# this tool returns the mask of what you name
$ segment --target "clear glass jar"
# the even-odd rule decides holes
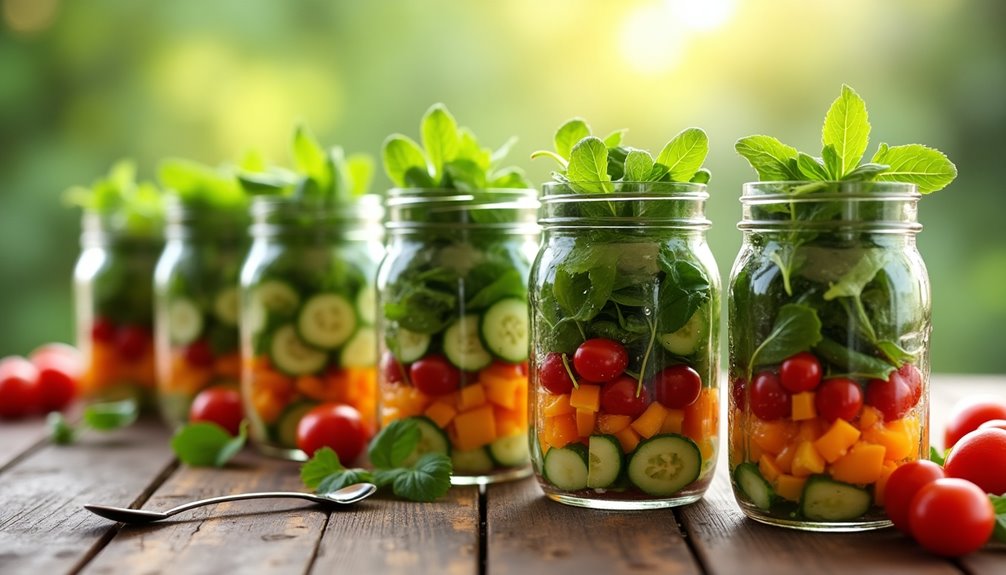
[[[638,509],[676,506],[699,500],[707,488],[714,473],[718,450],[719,274],[704,234],[711,224],[704,216],[705,184],[615,182],[613,194],[576,194],[565,184],[545,184],[542,213],[543,243],[531,272],[531,454],[537,479],[548,498],[567,504],[605,509]]]
[[[528,345],[527,278],[538,237],[535,189],[499,189],[469,192],[447,189],[392,189],[387,194],[389,247],[378,274],[379,334],[382,355],[379,381],[382,424],[409,417],[417,418],[426,448],[450,454],[454,465],[453,484],[493,482],[529,476],[527,430],[527,365]]]
[[[155,274],[155,333],[159,408],[163,418],[171,427],[186,423],[192,399],[203,389],[216,386],[239,388],[240,379],[238,274],[247,246],[247,215],[245,211],[211,209],[204,206],[190,206],[177,201],[168,205],[165,249],[159,258]]]
[[[81,253],[76,263],[74,274],[76,325],[78,347],[84,356],[85,370],[80,382],[83,397],[93,400],[137,399],[143,407],[152,407],[156,385],[153,337],[153,272],[163,244],[160,228],[156,226],[144,234],[129,233],[127,224],[117,216],[86,212],[82,220]]]
[[[359,412],[368,438],[375,432],[377,407],[376,374],[377,345],[374,324],[376,311],[374,281],[382,250],[381,209],[376,197],[366,196],[355,205],[322,207],[305,204],[293,199],[255,198],[252,207],[252,247],[241,269],[241,297],[242,393],[255,447],[268,455],[304,461],[308,456],[297,447],[297,427],[302,417],[318,405],[332,403],[349,405]]]
[[[928,393],[930,317],[930,294],[926,267],[916,247],[918,194],[914,185],[876,182],[765,182],[745,184],[742,197],[744,243],[732,270],[729,298],[730,373],[729,457],[735,495],[744,513],[757,521],[807,530],[850,531],[890,526],[883,510],[884,485],[891,472],[903,463],[926,456],[928,446]]]

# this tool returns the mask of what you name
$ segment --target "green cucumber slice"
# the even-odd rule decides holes
[[[439,453],[447,455],[451,455],[451,448],[450,441],[445,431],[435,424],[436,423],[427,417],[423,416],[415,416],[410,419],[416,422],[420,435],[419,441],[416,447],[413,451],[402,463],[402,467],[410,467],[423,455],[427,453]]]
[[[551,448],[546,452],[543,466],[545,479],[558,488],[567,491],[578,491],[586,488],[588,480],[588,459],[587,448],[581,444],[575,443],[562,448]]]
[[[386,336],[386,343],[389,349],[396,358],[403,364],[407,364],[422,358],[427,352],[431,343],[431,338],[429,335],[411,331],[402,327],[398,327],[393,330],[390,330]]]
[[[303,416],[318,404],[310,402],[299,402],[288,406],[280,416],[275,426],[276,432],[276,439],[283,447],[293,448],[297,448],[297,428],[299,423]]]
[[[699,308],[682,327],[673,332],[660,334],[660,343],[665,349],[675,355],[686,356],[693,354],[699,347],[700,342],[706,338],[708,333],[708,323],[704,308]]]
[[[528,358],[529,348],[529,321],[527,304],[525,300],[514,298],[505,298],[490,306],[483,314],[480,325],[480,334],[485,345],[491,353],[504,360],[514,363],[523,361]]]
[[[481,447],[469,450],[454,450],[451,455],[454,473],[482,474],[490,472],[495,466],[493,461],[485,448]]]
[[[755,464],[750,462],[746,462],[737,466],[734,471],[734,481],[739,490],[753,503],[759,508],[767,511],[770,507],[775,495],[771,486],[764,478]]]
[[[253,289],[253,301],[261,306],[271,314],[288,317],[293,315],[300,304],[300,297],[297,291],[288,283],[278,280],[266,280]]]
[[[230,326],[237,326],[239,321],[240,307],[239,293],[237,287],[228,287],[218,292],[214,300],[213,308],[215,316],[224,324]]]
[[[620,444],[613,435],[590,435],[588,449],[588,463],[587,486],[591,488],[604,488],[613,484],[618,478],[622,471],[623,465],[623,456]]]
[[[702,464],[701,452],[696,444],[689,438],[676,434],[659,434],[641,442],[629,458],[628,475],[630,481],[646,493],[656,496],[671,496],[698,479]]]
[[[816,521],[839,521],[850,520],[860,517],[866,513],[871,505],[872,498],[869,492],[854,485],[836,481],[826,475],[817,475],[809,477],[801,494],[800,508],[803,515],[808,519]]]
[[[168,329],[171,342],[176,345],[187,345],[197,340],[203,331],[204,323],[203,315],[198,306],[192,300],[185,298],[178,298],[170,302],[168,306]]]
[[[371,327],[361,327],[353,336],[342,349],[340,353],[340,367],[352,368],[371,367],[377,364],[377,342],[375,329]]]
[[[497,439],[488,446],[490,456],[499,466],[508,467],[514,467],[524,465],[528,462],[530,457],[528,441],[528,436],[524,433],[517,434]]]
[[[274,331],[271,338],[269,347],[271,362],[281,371],[289,375],[301,375],[314,373],[320,371],[328,361],[328,353],[309,346],[302,340],[292,324],[285,324]]]
[[[341,295],[333,293],[323,293],[312,296],[304,303],[297,317],[297,328],[301,337],[308,343],[323,349],[333,349],[337,348],[347,341],[355,331],[357,322],[355,312],[352,305]]]
[[[357,295],[356,300],[356,310],[360,322],[366,325],[373,325],[375,321],[377,312],[376,305],[376,290],[371,286],[364,286]]]
[[[468,371],[476,371],[489,365],[492,361],[492,357],[482,344],[479,335],[479,315],[471,314],[460,318],[447,327],[443,336],[444,352],[450,362],[461,370]]]

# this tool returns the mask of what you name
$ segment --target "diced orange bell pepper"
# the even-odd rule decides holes
[[[486,403],[486,395],[484,387],[480,383],[475,383],[461,388],[458,403],[458,407],[459,411],[464,412],[482,406]]]
[[[636,448],[641,440],[640,436],[629,426],[626,427],[613,435],[618,439],[624,453],[630,453]]]
[[[791,469],[792,475],[799,477],[806,477],[813,474],[823,473],[825,466],[825,461],[815,448],[813,443],[805,440],[800,442],[797,448],[792,462]]]
[[[219,357],[215,360],[213,368],[217,375],[221,377],[239,380],[241,376],[241,361],[240,354],[236,353],[231,353]]]
[[[438,401],[433,403],[424,411],[424,415],[432,420],[438,427],[443,428],[447,427],[457,414],[457,409],[451,404],[442,401]]]
[[[667,409],[659,402],[653,401],[646,409],[636,420],[631,423],[631,428],[644,438],[649,438],[658,433],[663,425],[667,415]]]
[[[602,414],[597,417],[597,425],[598,431],[602,434],[616,434],[630,425],[632,420],[630,416],[624,415]]]
[[[494,411],[496,423],[496,437],[505,437],[520,433],[525,433],[527,429],[527,425],[521,421],[521,416],[517,410],[509,410],[494,405]]]
[[[817,414],[815,404],[815,393],[812,391],[797,393],[792,395],[791,418],[794,421],[811,420],[816,418]]]
[[[718,430],[718,401],[717,390],[713,388],[703,388],[697,400],[684,408],[684,416],[682,426],[682,433],[698,443],[716,435]]]
[[[576,418],[578,434],[581,437],[588,437],[593,433],[596,420],[596,412],[590,410],[580,409],[576,409]]]
[[[547,417],[553,417],[561,415],[571,414],[575,412],[575,408],[570,405],[570,396],[567,394],[560,394],[558,395],[549,395],[545,400],[543,414]]]
[[[764,478],[771,483],[775,481],[782,473],[775,461],[772,457],[766,454],[763,454],[758,463],[759,470]]]
[[[571,406],[576,409],[582,409],[597,412],[600,408],[600,394],[601,386],[590,384],[581,384],[572,390],[569,401]]]
[[[454,419],[453,426],[457,433],[456,447],[462,450],[474,449],[491,443],[496,437],[496,429],[495,416],[491,405],[484,405],[472,410],[458,414]]]
[[[764,451],[774,455],[780,453],[795,434],[798,428],[794,423],[787,420],[764,421],[753,418],[751,425],[751,439]]]
[[[911,431],[907,427],[905,421],[900,419],[868,428],[862,433],[862,440],[871,444],[882,445],[885,449],[885,459],[892,461],[900,461],[912,454],[913,446],[909,443]]]
[[[831,427],[819,438],[814,442],[814,446],[821,455],[828,463],[832,463],[836,461],[846,453],[850,447],[855,444],[861,434],[859,430],[843,419],[840,418],[835,420]]]
[[[568,444],[577,440],[579,436],[575,416],[575,412],[546,418],[545,423],[545,439],[552,447],[564,447]]]
[[[870,484],[876,482],[882,474],[885,454],[885,448],[881,445],[862,442],[858,442],[849,450],[847,454],[832,463],[830,472],[832,477],[839,481],[856,484]]]
[[[775,481],[774,488],[777,494],[785,499],[795,502],[799,501],[801,497],[804,485],[807,479],[806,477],[798,477],[788,474],[781,474]]]
[[[864,431],[873,427],[878,424],[883,422],[883,415],[877,408],[868,405],[863,407],[859,416],[858,425],[859,429]]]
[[[666,416],[660,430],[661,433],[669,433],[680,434],[682,433],[684,417],[684,410],[680,409],[667,409]]]
[[[791,442],[778,454],[775,457],[775,463],[783,473],[792,473],[792,466],[799,443],[797,442]]]
[[[480,381],[484,385],[486,398],[494,404],[508,409],[512,409],[517,406],[518,392],[518,387],[522,384],[522,379],[500,378],[492,376],[481,376]]]

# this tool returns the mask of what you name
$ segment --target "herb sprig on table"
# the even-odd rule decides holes
[[[133,424],[137,420],[139,413],[138,402],[132,399],[127,400],[93,403],[85,406],[81,421],[75,425],[70,423],[61,412],[56,411],[49,414],[47,420],[51,439],[54,443],[64,445],[74,443],[78,434],[84,428],[102,432],[107,432],[126,427]]]

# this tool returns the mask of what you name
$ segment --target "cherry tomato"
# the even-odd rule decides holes
[[[439,355],[432,355],[423,358],[411,364],[410,369],[410,376],[412,384],[423,393],[429,396],[437,396],[453,392],[459,388],[461,381],[461,372],[444,357]]]
[[[917,368],[910,364],[904,364],[897,372],[898,374],[908,386],[912,393],[912,406],[916,405],[921,399],[923,389],[923,377],[921,373]]]
[[[791,393],[798,393],[813,390],[821,383],[822,369],[821,364],[817,357],[808,352],[801,352],[786,359],[781,363],[779,376],[782,386]]]
[[[994,508],[988,496],[975,484],[959,478],[942,478],[931,482],[920,489],[910,503],[909,516],[910,533],[923,547],[936,554],[949,557],[964,555],[980,548],[987,542],[992,533],[995,522]]]
[[[937,464],[928,460],[913,460],[898,467],[889,476],[884,493],[884,504],[887,515],[897,529],[909,534],[909,512],[912,499],[922,487],[937,479],[945,477],[943,469]]]
[[[744,378],[739,377],[731,380],[731,398],[735,408],[743,410],[746,405],[747,382]]]
[[[815,395],[815,406],[818,414],[830,423],[840,418],[851,422],[859,413],[863,405],[863,394],[861,388],[855,381],[845,378],[832,378],[824,381],[819,387]]]
[[[209,367],[213,365],[215,357],[211,346],[207,340],[198,340],[187,346],[184,351],[184,355],[186,362],[193,366],[202,367]]]
[[[44,345],[33,351],[29,356],[29,360],[34,364],[38,371],[37,381],[40,409],[45,412],[64,409],[77,397],[80,379],[84,371],[83,357],[76,349],[65,344],[54,343]]]
[[[945,461],[944,469],[947,476],[970,480],[985,492],[997,495],[1006,494],[1006,430],[993,428],[977,429],[967,434],[959,440],[951,450]]]
[[[347,465],[351,463],[360,455],[369,439],[367,430],[357,410],[351,406],[343,404],[327,403],[313,408],[302,417],[297,427],[297,446],[309,456],[322,447],[329,447],[334,450],[343,464]]]
[[[635,418],[644,412],[650,403],[649,395],[644,387],[637,396],[638,382],[634,378],[624,375],[614,381],[604,384],[601,390],[600,399],[601,411],[608,414],[617,415],[627,415]]]
[[[757,374],[752,382],[750,392],[750,407],[755,416],[764,421],[770,421],[788,417],[791,413],[791,396],[782,385],[777,375],[769,371],[765,371]]]
[[[1006,430],[1006,419],[995,419],[984,422],[980,425],[978,429],[995,428],[999,429]]]
[[[991,395],[976,395],[965,398],[955,405],[948,424],[945,430],[944,447],[951,448],[961,437],[974,430],[981,424],[992,419],[1006,419],[1006,401],[1000,397]]]
[[[234,437],[239,433],[240,424],[244,416],[241,395],[237,390],[226,387],[214,387],[205,389],[196,395],[190,407],[188,419],[192,422],[209,422],[216,423]]]
[[[696,370],[689,366],[682,364],[668,367],[657,374],[654,383],[656,400],[666,407],[674,409],[680,409],[692,404],[697,400],[700,394],[702,384],[701,377]]]
[[[918,398],[916,392],[908,381],[897,372],[893,372],[887,380],[873,379],[868,382],[866,390],[866,403],[881,411],[886,421],[892,421],[903,418],[917,402]],[[918,389],[920,397],[921,391],[921,385]]]
[[[538,367],[538,379],[541,385],[552,394],[561,394],[570,393],[573,387],[574,383],[570,376],[564,363],[562,354],[553,352],[546,355],[541,363]]]
[[[612,381],[622,374],[628,365],[628,354],[624,346],[612,340],[600,338],[594,338],[583,342],[574,353],[573,364],[578,375],[588,382],[599,383]]]
[[[380,364],[381,372],[385,382],[391,384],[396,384],[405,381],[405,371],[408,367],[403,365],[389,350],[382,355]]]
[[[115,336],[115,345],[120,355],[127,359],[138,359],[146,353],[151,343],[151,336],[149,330],[140,326],[124,326],[118,330]]]
[[[94,319],[91,329],[91,340],[104,343],[114,343],[116,335],[117,329],[116,325],[107,318],[98,317]]]
[[[9,418],[15,418],[25,416],[37,412],[40,403],[39,390],[37,385],[38,371],[34,365],[25,358],[17,356],[10,356],[0,360],[0,417]]]

